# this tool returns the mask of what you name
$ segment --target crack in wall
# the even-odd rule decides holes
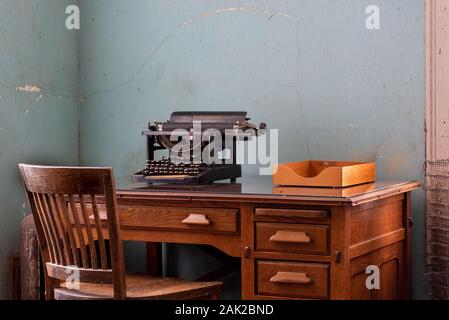
[[[295,89],[297,97],[297,104],[303,124],[302,126],[303,130],[303,134],[305,141],[306,146],[308,155],[309,155],[309,159],[313,159],[310,144],[308,132],[308,128],[306,116],[302,103],[300,87],[300,83],[301,77],[300,73],[301,51],[299,37],[300,25],[297,21],[296,35],[297,55],[297,59],[296,82]]]
[[[247,12],[252,12],[267,15],[269,15],[269,21],[275,16],[295,21],[299,24],[299,18],[280,11],[275,11],[258,8],[254,6],[249,7],[238,7],[224,8],[204,13],[192,18],[186,20],[180,23],[162,38],[162,39],[144,62],[140,66],[134,75],[128,79],[113,86],[113,87],[106,89],[101,89],[90,92],[84,95],[81,99],[83,103],[87,98],[100,93],[109,93],[130,83],[136,79],[142,72],[146,66],[153,58],[156,54],[175,33],[186,26],[194,23],[200,20],[222,14],[240,13]]]
[[[212,17],[217,15],[229,13],[254,12],[262,14],[269,15],[269,21],[275,16],[290,19],[295,21],[299,21],[299,18],[288,14],[287,13],[258,8],[254,6],[249,7],[235,7],[218,9],[214,11],[207,12],[199,15],[193,18],[187,20],[182,23],[182,27],[183,26],[193,23],[204,18]]]
[[[243,75],[251,79],[255,82],[259,82],[274,86],[276,86],[288,88],[295,88],[296,84],[285,83],[271,80],[263,78],[242,68],[238,68],[237,66],[224,62],[226,61],[221,60],[217,60],[216,62],[222,65]]]

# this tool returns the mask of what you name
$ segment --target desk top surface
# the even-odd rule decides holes
[[[283,187],[273,185],[271,176],[255,176],[238,178],[237,183],[221,182],[217,182],[210,185],[170,185],[166,184],[154,185],[150,185],[139,183],[133,183],[130,178],[120,178],[116,179],[117,191],[118,197],[125,197],[153,198],[173,200],[209,200],[213,199],[217,200],[264,201],[269,200],[286,202],[295,201],[329,204],[347,204],[356,205],[373,200],[411,191],[417,189],[421,184],[417,181],[392,182],[382,181],[344,188],[322,188],[300,187]]]

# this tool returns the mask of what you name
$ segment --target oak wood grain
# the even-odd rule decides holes
[[[242,278],[242,298],[246,300],[254,299],[256,287],[256,283],[255,248],[254,212],[254,206],[242,203],[241,208],[241,241],[240,254],[242,258],[241,266]]]
[[[298,222],[298,219],[315,220],[325,220],[329,218],[330,212],[326,210],[309,210],[305,209],[271,208],[255,208],[255,219],[258,221],[276,221],[287,219],[287,222]]]
[[[350,244],[352,245],[369,240],[388,233],[404,228],[403,209],[403,199],[398,199],[397,201],[385,203],[383,206],[363,211],[356,211],[351,214],[350,227]]]
[[[350,277],[349,273],[350,263],[349,253],[350,235],[350,208],[342,206],[344,207],[333,208],[331,215],[331,243],[330,247],[331,259],[331,275],[330,288],[331,292],[330,297],[334,300],[346,300],[350,298]]]
[[[143,228],[171,229],[203,231],[206,232],[218,232],[235,233],[239,231],[238,220],[238,210],[234,209],[208,208],[189,208],[167,207],[128,207],[122,206],[120,209],[120,218],[123,228],[132,228],[136,227]]]

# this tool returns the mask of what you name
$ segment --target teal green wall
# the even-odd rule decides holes
[[[72,0],[0,0],[0,222],[0,298],[6,298],[7,257],[18,252],[20,240],[19,226],[23,214],[27,212],[25,195],[19,177],[17,163],[22,162],[69,165],[78,165],[79,121],[79,76],[78,41],[77,32],[67,31],[65,27],[65,7],[76,2]],[[26,86],[40,88],[41,92],[27,93],[16,88]]]
[[[85,98],[81,108],[81,161],[87,165],[112,165],[117,176],[128,176],[145,163],[145,142],[140,133],[150,119],[166,120],[174,110],[247,110],[256,122],[266,121],[270,127],[280,129],[280,162],[312,158],[377,161],[379,179],[423,179],[425,87],[424,26],[424,0],[315,0],[215,1],[179,0],[167,1],[81,0],[81,10],[84,15],[81,32],[81,89]],[[413,295],[420,298],[426,296],[425,283],[424,192],[413,193]],[[169,260],[180,260],[179,267],[172,263],[171,271],[190,277],[199,273],[210,263],[205,260],[184,258],[201,255],[194,249],[176,248]],[[381,8],[381,30],[369,32],[365,27],[365,7],[375,3]]]
[[[425,87],[424,66],[424,0],[418,0],[252,0],[170,0],[81,0],[81,34],[64,29],[65,7],[77,0],[0,0],[0,224],[0,297],[5,297],[6,259],[19,248],[19,225],[25,201],[17,170],[17,162],[57,164],[75,164],[113,166],[117,177],[128,176],[143,165],[145,158],[145,142],[140,133],[150,119],[166,120],[173,110],[247,110],[256,122],[264,121],[280,131],[280,162],[311,158],[377,161],[379,179],[423,179]],[[416,298],[425,298],[424,192],[418,191],[413,194],[413,293]],[[215,263],[190,246],[169,247],[168,272],[193,278]],[[366,6],[375,3],[381,8],[381,30],[369,32],[364,26]],[[142,246],[127,246],[129,267],[133,269],[143,269]],[[238,280],[235,275],[224,297],[236,297]],[[38,93],[25,93],[15,88],[25,86],[42,88]],[[254,174],[253,168],[246,168],[245,174]]]

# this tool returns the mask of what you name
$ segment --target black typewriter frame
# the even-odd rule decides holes
[[[190,137],[195,134],[192,124],[199,121],[202,121],[201,133],[201,137],[205,129],[216,129],[224,133],[229,129],[235,130],[235,134],[231,136],[222,136],[222,151],[226,150],[229,143],[228,139],[232,139],[232,163],[227,163],[229,159],[222,159],[222,163],[218,162],[207,166],[209,169],[199,176],[194,176],[180,180],[170,179],[170,175],[165,178],[161,177],[147,178],[140,173],[134,174],[133,179],[134,181],[150,183],[181,183],[185,184],[200,183],[204,183],[209,184],[215,181],[229,179],[234,183],[236,179],[242,176],[242,169],[240,164],[237,164],[237,141],[248,141],[252,137],[264,131],[267,126],[263,123],[260,124],[259,128],[249,123],[246,112],[237,111],[239,112],[176,112],[172,113],[170,121],[149,123],[148,130],[142,132],[142,135],[146,136],[147,152],[147,162],[154,161],[156,151],[163,150],[171,150],[163,139],[170,137],[175,129],[187,129],[184,133],[180,133],[179,136],[186,135]],[[190,151],[190,163],[194,163],[193,150],[193,140],[191,140]],[[213,141],[202,141],[201,150],[201,155],[206,147]],[[249,133],[245,131],[248,129],[253,129],[255,133]],[[204,163],[203,158],[200,162]]]

